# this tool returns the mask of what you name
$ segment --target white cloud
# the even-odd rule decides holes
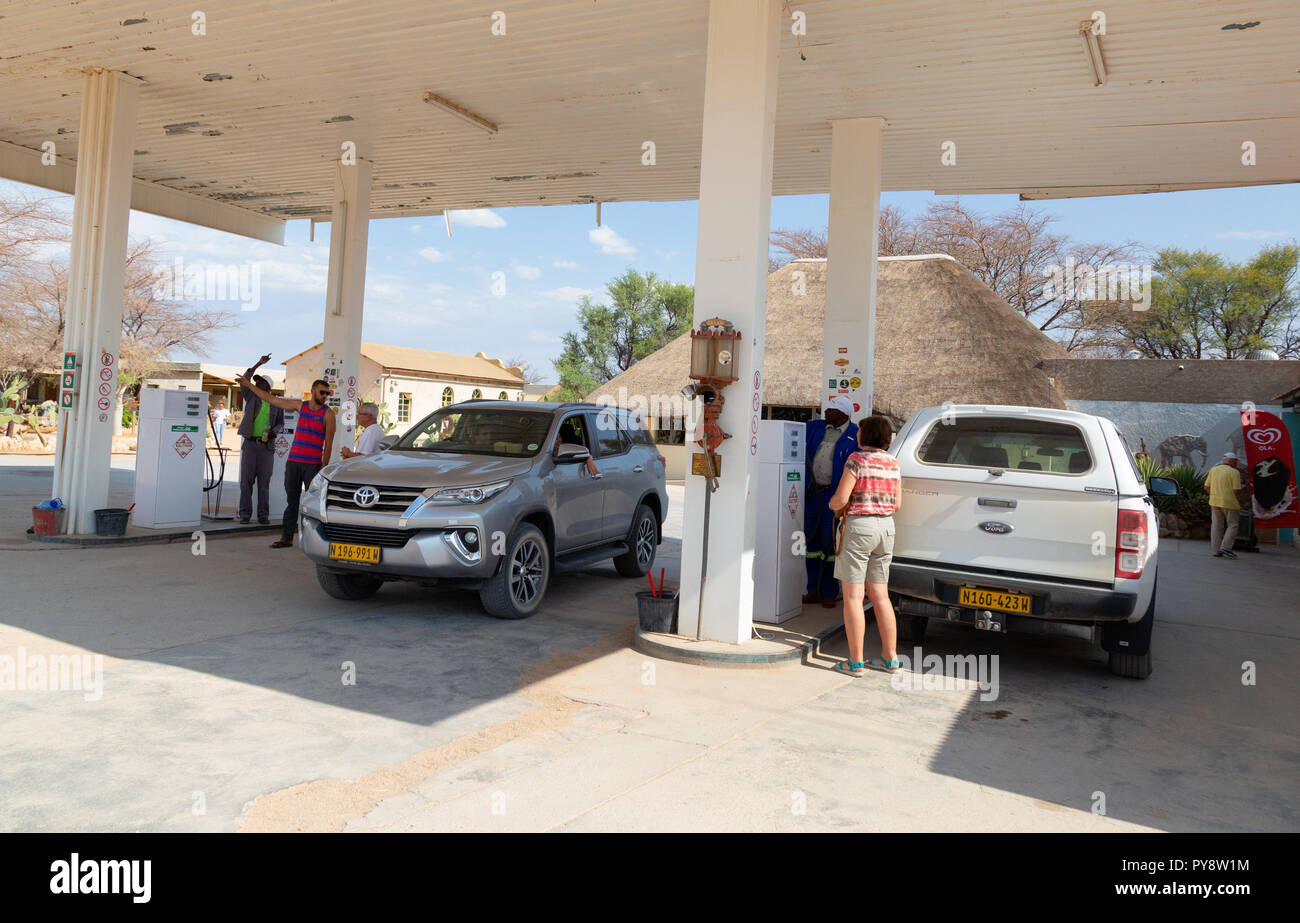
[[[679,252],[674,250],[667,251],[661,250],[657,250],[656,252],[658,256],[666,262],[670,260]]]
[[[433,294],[444,294],[452,291],[452,286],[444,283],[430,283],[427,287],[428,291]]]
[[[428,327],[439,326],[442,322],[438,313],[430,311],[426,313],[415,311],[409,311],[389,309],[383,309],[367,313],[367,323],[373,320],[384,324],[409,327]]]
[[[368,281],[365,287],[366,300],[381,299],[390,302],[403,302],[403,291],[400,285],[387,281],[377,281]]]
[[[409,230],[411,234],[416,234],[420,233],[423,229],[423,225],[417,223],[410,226]]]
[[[446,257],[444,253],[433,247],[426,247],[418,251],[419,256],[428,261],[434,263],[439,263],[445,261]]]
[[[1238,230],[1219,233],[1215,235],[1217,239],[1261,240],[1279,238],[1288,236],[1287,231],[1277,230],[1258,230],[1242,231]]]
[[[585,289],[572,286],[565,286],[544,292],[543,295],[558,301],[570,302],[575,301],[584,296],[588,296],[593,294],[593,290]]]
[[[506,220],[489,209],[470,209],[468,210],[454,210],[450,212],[452,221],[455,224],[467,227],[494,228],[506,227]]]
[[[581,268],[578,263],[565,260],[556,260],[552,262],[552,267],[568,270],[577,270]]]
[[[515,271],[518,276],[525,279],[535,279],[539,277],[541,273],[540,268],[521,264],[515,267]]]
[[[589,230],[589,241],[600,248],[601,253],[614,255],[636,255],[637,249],[613,230],[610,226],[606,225],[602,227]]]
[[[284,260],[258,260],[261,283],[269,289],[287,289],[300,292],[323,293],[327,290],[328,270],[326,266],[292,262]]]

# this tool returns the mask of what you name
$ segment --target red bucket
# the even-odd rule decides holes
[[[60,534],[61,517],[64,510],[44,509],[34,507],[32,511],[33,515],[33,531],[36,536],[51,536]]]

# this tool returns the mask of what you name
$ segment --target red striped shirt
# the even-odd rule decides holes
[[[847,461],[844,469],[857,479],[851,494],[847,513],[854,515],[892,515],[898,506],[901,489],[901,476],[897,460],[887,452],[876,450],[865,450],[853,453]]]
[[[311,411],[309,402],[303,402],[295,427],[294,439],[287,460],[318,465],[322,461],[325,430],[324,414],[329,412],[328,406],[322,406],[319,411]]]

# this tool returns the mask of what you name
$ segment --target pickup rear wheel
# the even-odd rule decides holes
[[[545,537],[539,528],[530,523],[521,523],[510,536],[500,570],[480,590],[481,603],[489,614],[501,619],[523,619],[535,614],[541,606],[549,583],[550,569],[550,554]]]
[[[316,570],[319,584],[326,593],[333,598],[347,600],[359,600],[368,598],[374,595],[382,585],[383,581],[377,577],[362,573],[344,573],[330,570],[318,565]]]
[[[619,574],[626,577],[638,578],[644,576],[652,567],[656,556],[657,538],[657,524],[654,512],[646,505],[642,504],[638,508],[633,518],[632,525],[629,535],[629,550],[624,554],[614,558],[613,562]]]
[[[1139,622],[1104,626],[1102,630],[1102,645],[1109,653],[1108,669],[1112,674],[1135,679],[1147,679],[1152,672],[1151,649],[1151,639],[1156,603],[1156,592],[1154,586],[1147,611]]]

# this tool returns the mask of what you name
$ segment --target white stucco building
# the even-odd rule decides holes
[[[501,360],[489,358],[479,351],[474,357],[409,347],[363,342],[356,397],[358,402],[387,403],[389,414],[400,430],[442,406],[475,398],[523,401],[525,385],[521,369],[505,366]],[[285,360],[285,395],[307,397],[312,381],[321,376],[322,344],[318,344]]]

